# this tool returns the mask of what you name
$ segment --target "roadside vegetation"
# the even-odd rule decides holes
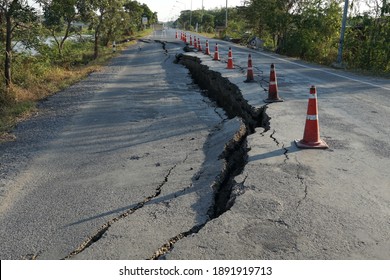
[[[264,48],[285,55],[299,58],[309,61],[329,65],[335,62],[337,58],[343,10],[344,0],[331,0],[327,1],[313,0],[246,0],[244,6],[227,9],[228,19],[227,29],[224,29],[226,12],[225,8],[206,11],[199,10],[195,11],[182,11],[178,20],[171,24],[187,30],[195,30],[198,26],[198,31],[211,33],[221,38],[232,38],[246,45],[250,39],[256,36],[264,41]],[[350,0],[346,31],[344,42],[343,62],[348,69],[390,77],[390,1],[382,0]],[[221,32],[215,32],[215,27],[220,27]]]
[[[92,72],[97,71],[111,58],[116,55],[113,47],[115,41],[115,50],[119,51],[133,43],[135,39],[140,38],[151,32],[150,25],[157,22],[157,14],[152,12],[147,6],[136,1],[124,0],[38,0],[34,1],[18,0],[0,0],[0,62],[1,66],[0,71],[0,139],[10,137],[6,132],[20,119],[22,119],[34,112],[37,101],[45,98],[82,79]],[[142,17],[148,17],[148,25],[144,26],[142,22]]]

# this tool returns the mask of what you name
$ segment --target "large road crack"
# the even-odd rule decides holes
[[[234,188],[237,184],[234,179],[237,176],[242,173],[247,162],[248,151],[247,144],[247,136],[251,134],[255,133],[257,127],[267,128],[269,124],[269,118],[266,113],[267,105],[260,108],[255,108],[248,103],[243,97],[239,88],[219,73],[211,70],[208,67],[201,64],[200,60],[194,57],[178,55],[177,62],[181,62],[189,69],[192,76],[195,81],[203,91],[203,94],[215,102],[216,106],[224,110],[228,118],[239,118],[242,122],[241,126],[232,139],[226,144],[223,152],[219,157],[224,160],[223,170],[216,177],[213,186],[215,196],[214,203],[208,211],[209,217],[204,223],[196,225],[186,231],[182,232],[171,238],[159,248],[154,253],[149,259],[162,259],[165,255],[171,251],[176,243],[190,235],[197,233],[211,221],[217,218],[228,210],[233,206],[236,194],[232,193]],[[222,123],[226,121],[219,113]],[[241,184],[243,188],[245,180]]]
[[[99,241],[102,237],[109,229],[112,225],[134,213],[138,210],[142,208],[149,202],[153,199],[158,197],[161,193],[163,187],[168,181],[170,176],[173,171],[178,165],[176,164],[169,169],[164,177],[163,181],[155,188],[155,192],[151,195],[147,197],[142,201],[138,203],[133,207],[116,217],[112,219],[103,225],[96,233],[89,237],[76,249],[63,259],[69,259],[79,254],[85,250],[93,244]],[[184,160],[184,163],[188,159],[188,154]]]
[[[159,248],[155,252],[149,259],[154,260],[161,259],[168,253],[171,251],[176,243],[190,235],[196,234],[211,221],[217,218],[232,207],[235,198],[231,195],[233,187],[237,184],[233,179],[236,176],[242,172],[246,162],[246,156],[247,152],[246,145],[246,138],[248,134],[246,126],[242,124],[239,130],[229,142],[225,146],[224,152],[220,156],[225,160],[224,168],[216,178],[212,186],[215,192],[214,205],[212,205],[208,212],[209,213],[209,217],[204,223],[196,225],[187,231],[182,232],[171,238]],[[246,177],[240,184],[244,185]]]

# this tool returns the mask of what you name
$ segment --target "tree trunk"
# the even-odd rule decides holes
[[[99,45],[100,35],[100,31],[102,24],[103,20],[103,16],[104,14],[102,10],[99,18],[99,22],[97,26],[96,25],[95,34],[94,51],[94,59],[97,59],[99,55]]]
[[[56,36],[55,31],[53,28],[51,31],[52,38],[53,37],[55,42],[56,42],[57,47],[60,57],[62,57],[62,50],[61,45]]]
[[[111,27],[110,26],[109,30],[108,30],[104,40],[104,45],[107,47],[109,47],[109,44],[112,38],[111,39],[113,32],[113,31]]]
[[[10,89],[12,82],[11,70],[12,56],[12,22],[10,14],[6,14],[6,40],[5,61],[4,67],[5,73],[5,79],[6,87]]]
[[[69,36],[71,25],[72,21],[68,21],[67,24],[66,30],[64,36],[61,41],[59,47],[59,52],[61,57],[62,57],[62,53],[64,46],[65,42]]]
[[[99,33],[98,29],[96,29],[95,34],[94,50],[94,59],[97,59],[99,55]]]

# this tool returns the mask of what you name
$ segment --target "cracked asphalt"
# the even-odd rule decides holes
[[[44,101],[37,116],[19,126],[15,131],[16,141],[0,145],[2,163],[0,253],[0,259],[58,259],[81,258],[106,259],[149,259],[172,237],[208,220],[214,197],[212,186],[223,168],[224,160],[219,158],[224,150],[224,145],[234,137],[241,124],[238,119],[225,120],[223,111],[214,106],[193,83],[185,67],[173,63],[175,53],[180,50],[180,45],[170,45],[168,52],[164,51],[161,43],[150,40],[141,42],[137,46],[126,51],[102,71],[91,75],[88,79]],[[19,163],[22,158],[28,159],[23,163]]]
[[[388,170],[390,165],[390,126],[386,120],[390,120],[390,80],[356,75],[348,72],[315,65],[265,52],[234,46],[233,51],[234,63],[239,65],[235,70],[226,70],[226,61],[218,62],[212,61],[211,57],[198,53],[188,53],[187,56],[200,58],[202,64],[217,72],[239,87],[244,97],[252,106],[261,107],[268,94],[264,89],[268,89],[270,65],[275,62],[280,96],[285,102],[268,104],[267,114],[270,118],[269,130],[258,128],[254,134],[248,136],[248,161],[242,173],[235,178],[236,184],[232,192],[237,194],[233,207],[217,219],[211,221],[197,234],[183,240],[167,255],[167,259],[363,259],[390,259],[390,179]],[[320,135],[331,147],[327,150],[299,150],[293,141],[303,137],[310,85],[316,85],[318,94]],[[252,54],[257,83],[244,84],[245,74],[241,69],[246,66],[248,53]],[[229,42],[219,42],[220,58],[227,58]]]
[[[232,49],[236,70],[226,70],[227,51],[231,43],[218,41],[222,62],[211,61],[213,57],[191,52],[185,56],[201,58],[201,63],[236,85],[249,105],[262,109],[267,93],[270,63],[275,63],[280,96],[286,101],[268,105],[266,113],[271,118],[267,129],[259,127],[246,138],[247,161],[240,174],[234,177],[232,193],[226,211],[213,218],[215,187],[227,165],[221,156],[226,150],[226,144],[235,138],[244,125],[238,117],[229,119],[193,83],[186,68],[173,64],[174,54],[182,52],[183,43],[174,39],[174,30],[162,34],[156,33],[154,39],[165,41],[165,52],[160,42],[145,41],[125,52],[103,71],[92,75],[85,81],[49,99],[41,108],[45,111],[15,130],[16,142],[0,145],[2,163],[0,221],[0,258],[5,259],[315,259],[390,259],[390,179],[388,173],[390,150],[390,128],[386,120],[390,118],[389,80],[360,76],[234,45]],[[330,145],[329,150],[299,150],[293,141],[303,136],[309,90],[312,84],[317,85],[321,137]],[[256,83],[244,83],[248,52],[252,54]]]

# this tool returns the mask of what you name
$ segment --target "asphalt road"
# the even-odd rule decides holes
[[[390,259],[390,178],[389,174],[390,158],[390,124],[390,81],[320,66],[258,50],[249,50],[244,47],[232,46],[235,70],[226,70],[227,50],[231,43],[219,42],[221,62],[212,61],[211,57],[199,53],[187,55],[200,57],[202,64],[219,73],[238,86],[244,97],[253,106],[264,106],[269,83],[270,63],[275,64],[278,81],[279,95],[285,101],[268,105],[267,114],[271,118],[269,130],[259,129],[248,137],[248,162],[242,174],[236,177],[235,193],[239,193],[232,208],[218,219],[211,221],[196,235],[177,244],[167,258],[238,259]],[[299,150],[293,140],[302,139],[306,117],[310,85],[317,86],[319,110],[320,136],[330,145],[328,150]],[[247,84],[243,82],[249,53],[251,53],[255,70],[256,83]]]
[[[389,80],[356,75],[348,72],[310,64],[259,50],[253,50],[221,41],[210,40],[210,44],[219,43],[222,62],[212,61],[211,57],[200,53],[187,53],[201,59],[201,63],[238,86],[247,102],[255,107],[265,106],[263,99],[267,98],[270,64],[275,62],[280,95],[285,101],[268,105],[267,113],[270,118],[269,130],[259,128],[247,138],[248,160],[241,174],[236,177],[233,192],[235,200],[231,208],[220,216],[209,220],[214,194],[212,187],[224,167],[220,155],[242,125],[237,118],[228,120],[221,109],[216,108],[193,84],[185,67],[173,63],[175,53],[181,53],[184,44],[174,38],[174,30],[154,33],[154,39],[167,41],[165,52],[159,42],[145,42],[127,51],[102,72],[93,74],[85,81],[51,98],[42,105],[42,113],[18,127],[15,133],[17,141],[0,145],[1,156],[0,257],[4,259],[36,258],[41,259],[148,259],[157,256],[168,259],[390,259],[390,179],[388,174],[390,150],[390,117]],[[317,86],[321,137],[331,146],[328,150],[299,150],[293,140],[302,138],[305,122],[310,85]],[[248,52],[252,54],[256,79],[255,83],[244,83]],[[236,69],[226,70],[227,52],[231,45]]]
[[[224,144],[231,139],[239,126],[238,120],[226,121],[223,112],[212,104],[193,83],[185,67],[173,63],[175,53],[180,50],[180,45],[171,45],[168,54],[160,42],[144,41],[126,51],[101,72],[92,74],[89,78],[43,102],[37,116],[19,126],[15,131],[16,141],[0,144],[2,164],[2,189],[0,220],[0,259],[61,259],[80,252],[90,241],[126,216],[131,215],[137,218],[136,212],[149,202],[165,210],[170,208],[170,201],[177,197],[175,206],[185,211],[175,211],[165,234],[151,228],[147,239],[140,240],[147,232],[138,231],[139,238],[134,240],[143,249],[139,254],[125,255],[113,251],[93,258],[148,258],[176,232],[204,222],[208,218],[207,213],[212,204],[213,194],[211,186],[222,168],[223,161],[218,158],[223,151]],[[137,219],[147,227],[150,222],[142,217]],[[145,244],[149,244],[154,249],[149,249]]]

